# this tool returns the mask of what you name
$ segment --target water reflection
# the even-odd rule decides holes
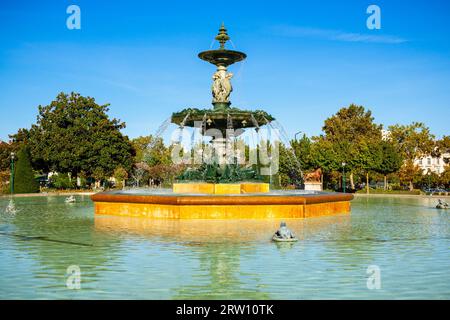
[[[25,252],[33,261],[33,267],[30,271],[38,278],[44,279],[48,282],[45,287],[50,287],[54,290],[66,290],[65,281],[67,268],[72,265],[80,266],[84,276],[83,283],[86,288],[98,277],[101,267],[110,263],[119,247],[120,239],[98,234],[93,227],[92,214],[86,214],[92,208],[88,198],[79,197],[79,204],[66,204],[63,197],[34,197],[16,200],[16,206],[20,211],[12,217],[6,218],[2,215],[2,229],[0,234],[2,243],[10,245],[9,250],[13,249],[19,252]]]

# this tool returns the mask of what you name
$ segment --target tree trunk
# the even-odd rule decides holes
[[[384,188],[385,192],[387,189],[387,177],[388,176],[384,175]]]
[[[369,190],[369,173],[366,173],[366,192],[368,195],[370,191]]]
[[[351,171],[350,176],[350,184],[351,190],[354,190],[355,189],[354,180],[353,174]]]
[[[414,188],[413,183],[411,180],[409,183],[409,191],[413,191]]]

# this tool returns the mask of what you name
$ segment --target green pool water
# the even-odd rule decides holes
[[[301,241],[295,243],[277,244],[269,241],[280,221],[156,221],[140,218],[124,218],[109,216],[94,217],[93,205],[88,196],[77,196],[75,204],[66,204],[63,197],[42,197],[14,198],[17,213],[6,212],[9,198],[0,198],[0,299],[339,299],[450,299],[450,229],[449,212],[433,209],[437,199],[380,197],[374,198],[358,198],[352,201],[352,215],[286,221]],[[367,286],[368,268],[371,264],[379,267],[381,288],[369,290]],[[70,275],[66,273],[69,266],[77,266],[80,271],[80,289],[72,289],[67,284]]]

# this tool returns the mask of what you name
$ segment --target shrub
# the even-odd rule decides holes
[[[59,189],[71,189],[76,187],[76,181],[71,180],[67,174],[56,174],[51,176],[52,185],[56,188]]]
[[[115,170],[113,175],[115,179],[116,185],[116,187],[120,188],[125,186],[125,182],[128,177],[128,174],[126,170],[122,167],[117,167]]]
[[[34,176],[34,172],[32,168],[30,158],[30,154],[29,150],[27,146],[23,146],[19,151],[17,155],[18,159],[15,166],[14,183],[14,193],[34,193],[39,192],[39,185]]]

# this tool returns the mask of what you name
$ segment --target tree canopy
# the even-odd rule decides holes
[[[116,118],[110,119],[107,114],[109,104],[101,105],[97,104],[94,98],[82,96],[73,92],[69,95],[61,92],[48,106],[39,106],[39,113],[37,119],[37,123],[33,125],[29,133],[29,143],[37,169],[45,171],[51,170],[63,173],[69,173],[75,176],[82,174],[88,176],[93,176],[98,179],[111,176],[117,167],[131,168],[134,150],[128,138],[121,133],[121,129],[125,128],[125,124]]]
[[[398,151],[405,160],[413,160],[422,156],[431,154],[434,150],[435,146],[434,140],[435,136],[431,134],[429,128],[422,123],[414,122],[409,125],[393,125],[389,127],[390,135],[390,139],[394,142],[398,149]]]

